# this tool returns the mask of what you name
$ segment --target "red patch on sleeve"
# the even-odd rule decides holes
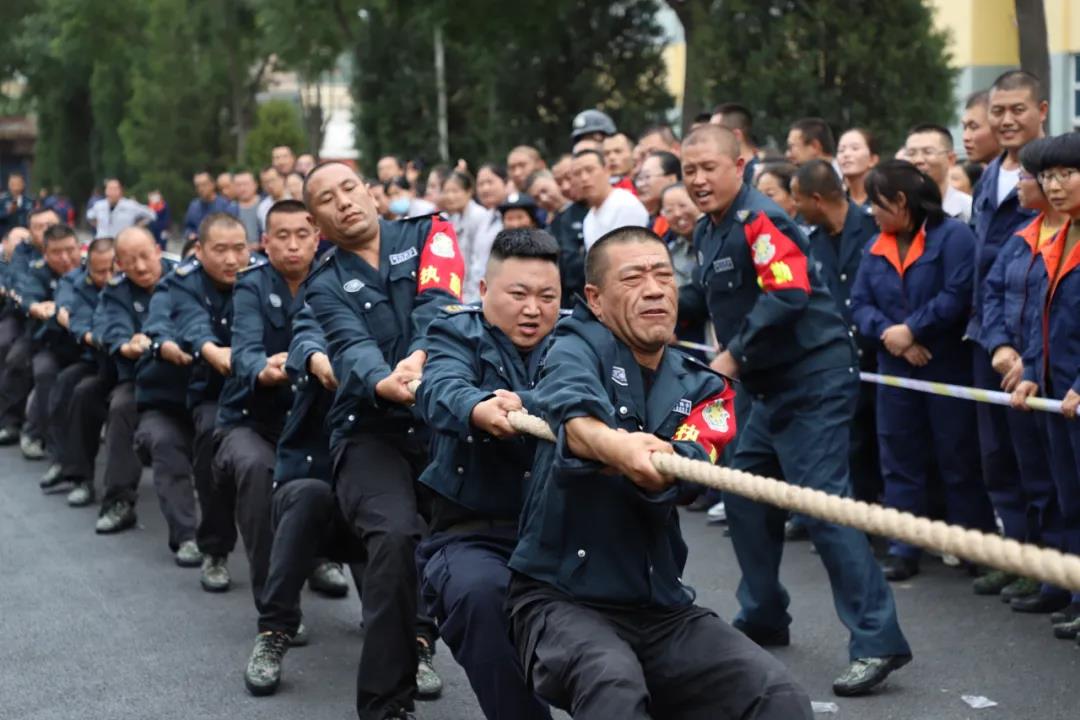
[[[810,290],[806,256],[795,241],[780,231],[770,219],[762,212],[756,212],[753,218],[744,225],[746,240],[751,252],[760,287],[766,292],[778,290],[798,289],[809,294]]]
[[[705,449],[709,456],[711,462],[715,463],[726,446],[734,437],[736,432],[736,421],[734,407],[734,391],[728,383],[722,391],[693,407],[685,421],[678,426],[672,438],[673,441],[695,442]]]
[[[433,217],[430,230],[421,254],[417,279],[418,283],[417,289],[418,293],[436,289],[447,291],[460,300],[464,278],[464,263],[453,226],[441,218]]]

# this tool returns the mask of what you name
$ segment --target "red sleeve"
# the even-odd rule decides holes
[[[799,289],[809,294],[810,290],[806,256],[794,240],[786,235],[762,212],[757,212],[753,218],[744,225],[746,240],[750,248],[760,287],[766,292],[778,290]]]
[[[677,427],[672,439],[674,441],[695,442],[705,450],[711,462],[715,463],[726,446],[734,438],[736,431],[736,421],[734,407],[734,392],[729,383],[724,389],[693,408],[684,422]]]
[[[464,275],[464,262],[458,244],[455,231],[452,225],[439,217],[432,217],[431,226],[420,257],[417,292],[421,293],[436,289],[447,291],[460,300]]]

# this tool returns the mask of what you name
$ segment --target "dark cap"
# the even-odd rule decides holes
[[[531,216],[535,224],[539,227],[541,223],[537,215],[538,207],[534,199],[529,194],[514,192],[508,195],[506,200],[497,207],[501,215],[512,209],[523,209]]]

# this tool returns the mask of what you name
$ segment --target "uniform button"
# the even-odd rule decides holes
[[[473,443],[473,436],[469,435],[466,438],[466,442],[469,443]]]
[[[227,318],[222,317],[220,323],[223,325],[227,325],[228,323],[228,322]]]
[[[371,307],[371,303],[369,302],[365,302],[364,305],[364,309],[370,309]]]
[[[531,478],[531,471],[526,471],[525,470],[523,478],[527,480]]]
[[[851,299],[849,298],[845,300],[845,305],[849,307],[851,306]]]
[[[625,406],[620,406],[619,411],[620,415],[626,415],[628,412],[628,408]]]
[[[765,398],[764,394],[759,394],[756,396],[759,401],[763,401]]]
[[[498,371],[501,373],[505,373],[504,367],[503,366],[499,366]]]
[[[348,414],[347,420],[350,422],[354,422],[355,420],[355,415],[351,414],[349,416]]]
[[[847,276],[845,273],[841,273],[840,275],[840,279],[842,282],[846,282],[847,278]]]
[[[291,416],[292,412],[292,410],[291,409],[286,411],[286,415],[287,417]]]
[[[651,563],[648,567],[648,570],[649,574],[653,574],[654,570],[654,567]]]
[[[407,430],[407,434],[411,435],[415,434],[415,430],[414,428],[410,426]]]
[[[855,370],[853,367],[849,367],[849,374],[854,374]]]
[[[728,282],[728,287],[731,288],[733,287],[733,282],[731,281]]]
[[[306,460],[308,463],[312,463],[313,462],[313,458],[311,455],[307,455],[309,456],[306,456]]]
[[[744,356],[741,356],[741,361],[742,363],[746,363],[748,362],[748,358],[746,355],[742,355]]]
[[[583,549],[579,549],[577,552],[577,556],[580,558],[585,558],[586,556],[586,551]]]
[[[249,415],[249,411],[246,408],[242,410],[242,415],[246,416]]]
[[[411,277],[416,277],[416,273],[417,272],[413,271],[410,273]]]
[[[858,357],[862,357],[863,355],[864,354],[862,349],[858,349],[857,352]]]
[[[456,470],[457,474],[461,475],[464,474],[464,469],[462,466],[458,466]]]
[[[292,384],[291,386],[291,390],[295,392],[297,390],[297,386],[296,384]]]
[[[853,324],[850,328],[852,333],[858,332],[857,331],[857,326]]]

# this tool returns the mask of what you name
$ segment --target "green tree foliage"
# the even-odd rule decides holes
[[[755,131],[761,141],[770,138],[782,145],[790,122],[803,116],[822,116],[838,131],[855,126],[866,126],[883,140],[887,152],[901,143],[907,128],[918,122],[951,123],[954,110],[952,99],[953,72],[949,67],[945,35],[933,27],[931,11],[922,0],[891,0],[884,2],[850,0],[669,0],[687,29],[689,74],[684,109],[694,113],[724,101],[739,101],[755,113]]]
[[[289,146],[299,153],[305,146],[305,136],[296,106],[290,102],[282,100],[271,100],[258,107],[255,125],[248,136],[247,149],[247,166],[256,170],[268,164],[272,148],[281,145]]]

